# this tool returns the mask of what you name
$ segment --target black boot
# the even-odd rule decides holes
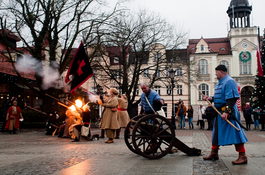
[[[76,136],[75,139],[71,142],[78,142],[79,140]]]
[[[119,139],[120,131],[120,129],[117,129],[116,132],[116,137],[113,139]]]
[[[105,132],[106,131],[102,129],[101,132],[101,136],[98,138],[104,138]]]

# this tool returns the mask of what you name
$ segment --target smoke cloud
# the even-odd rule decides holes
[[[42,65],[44,64],[40,61],[27,55],[23,55],[23,57],[18,58],[17,62],[16,63],[16,69],[20,72],[22,72],[26,74],[29,74],[34,72],[41,77],[42,77],[42,83],[41,87],[45,90],[47,90],[49,88],[59,88],[63,86],[63,82],[61,78],[60,80],[60,75],[58,69],[59,66],[58,65],[55,61],[50,62],[50,65],[48,66]]]

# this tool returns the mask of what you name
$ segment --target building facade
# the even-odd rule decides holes
[[[259,44],[259,28],[255,26],[250,26],[250,16],[252,8],[249,4],[248,0],[232,0],[228,8],[227,13],[230,19],[230,30],[226,38],[210,38],[190,39],[189,43],[190,61],[196,60],[196,65],[199,71],[197,79],[194,79],[190,85],[191,89],[191,105],[198,107],[200,104],[207,105],[207,102],[203,101],[201,96],[196,88],[200,89],[205,94],[212,97],[214,94],[214,88],[218,80],[216,79],[215,72],[215,67],[221,64],[225,65],[228,70],[228,74],[236,81],[241,97],[237,103],[239,110],[243,109],[246,102],[251,102],[251,96],[254,90],[255,78],[257,74],[257,59],[256,55]]]

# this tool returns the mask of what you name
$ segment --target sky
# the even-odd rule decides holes
[[[229,29],[229,18],[226,12],[230,4],[231,0],[133,0],[129,4],[129,8],[133,10],[144,9],[160,13],[162,17],[166,18],[171,24],[175,24],[179,26],[182,26],[185,31],[188,32],[188,39],[210,38],[226,37],[228,33]],[[262,35],[265,27],[265,13],[264,9],[265,5],[265,0],[249,0],[249,4],[252,5],[252,10],[250,18],[250,22],[251,26],[260,26],[260,35]]]

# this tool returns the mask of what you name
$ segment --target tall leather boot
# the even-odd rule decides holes
[[[98,138],[104,138],[105,132],[105,130],[103,128],[101,131],[101,136]]]
[[[216,149],[212,149],[210,155],[207,157],[203,157],[204,160],[218,160],[219,158],[218,153],[218,149],[214,150]]]
[[[247,157],[245,153],[246,152],[240,152],[239,155],[238,159],[234,161],[231,162],[236,165],[243,164],[247,164]]]
[[[119,139],[120,133],[120,129],[117,129],[116,132],[116,137],[113,139]]]

